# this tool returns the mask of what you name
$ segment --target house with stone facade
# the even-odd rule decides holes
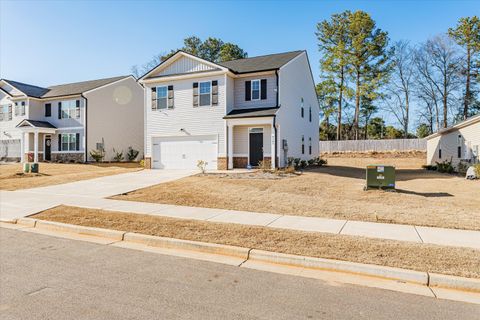
[[[255,167],[262,162],[273,168],[284,167],[290,157],[307,160],[319,155],[319,107],[312,74],[306,51],[297,51],[260,56],[218,63],[208,61],[182,51],[179,51],[138,79],[144,87],[145,109],[145,167],[157,169],[194,169],[200,159],[207,162],[207,169],[225,169]]]
[[[144,149],[143,124],[143,89],[132,75],[52,86],[47,88],[4,79],[0,80],[0,156],[1,160],[44,161],[83,162],[92,160],[89,154],[91,150],[102,149],[105,155],[105,160],[112,160],[114,153],[113,149],[126,153],[129,147],[140,151],[141,157]]]

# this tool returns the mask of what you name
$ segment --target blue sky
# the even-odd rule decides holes
[[[388,31],[392,40],[407,39],[414,43],[423,41],[429,37],[445,31],[456,23],[459,17],[480,14],[480,3],[476,1],[266,1],[181,2],[127,1],[19,1],[0,0],[0,77],[44,86],[128,74],[132,65],[145,63],[155,54],[165,52],[181,46],[183,38],[194,35],[204,38],[212,36],[240,45],[251,56],[301,49],[308,51],[314,75],[318,81],[318,54],[315,33],[316,22],[329,18],[331,14],[348,9],[352,10],[361,9],[370,13],[380,28]]]

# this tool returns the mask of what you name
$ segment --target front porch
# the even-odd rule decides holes
[[[56,127],[47,122],[24,119],[16,127],[22,131],[21,136],[20,152],[21,162],[28,162],[51,161],[51,143],[52,137],[56,132]],[[33,159],[30,157],[33,153]]]

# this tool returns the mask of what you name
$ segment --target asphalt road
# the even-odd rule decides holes
[[[212,263],[59,238],[0,228],[0,319],[219,319],[431,319],[480,319],[480,306],[377,289],[346,285],[333,286],[317,280],[252,270]]]

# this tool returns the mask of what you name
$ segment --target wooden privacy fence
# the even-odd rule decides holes
[[[329,141],[320,141],[319,143],[320,153],[327,152],[355,152],[378,151],[394,151],[392,150],[402,151],[413,150],[426,151],[426,139],[389,139],[387,140],[351,140]]]

